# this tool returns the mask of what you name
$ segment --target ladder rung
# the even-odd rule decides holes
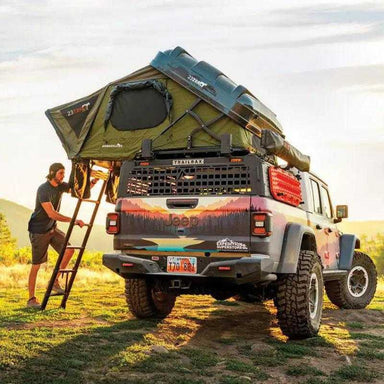
[[[86,202],[98,204],[101,202],[99,200],[85,199],[81,199],[82,202]]]
[[[84,226],[89,227],[91,227],[91,224],[87,223],[85,224],[84,225]]]
[[[49,297],[50,296],[64,296],[65,293],[50,293]]]
[[[80,250],[85,248],[81,246],[80,246],[67,246],[66,249],[79,249]]]
[[[59,269],[59,273],[70,273],[76,271],[73,269]]]

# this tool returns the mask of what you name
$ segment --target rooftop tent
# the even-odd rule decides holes
[[[245,88],[237,85],[215,68],[204,62],[199,62],[178,46],[172,51],[160,52],[148,66],[110,84],[90,95],[69,103],[47,110],[46,114],[53,125],[70,159],[115,160],[131,159],[140,150],[143,139],[152,139],[153,150],[199,147],[219,146],[221,134],[232,133],[232,146],[255,150],[260,150],[261,129],[268,129],[282,136],[282,129],[274,114]]]

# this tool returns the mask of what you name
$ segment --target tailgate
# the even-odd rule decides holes
[[[120,234],[115,236],[115,249],[138,249],[151,251],[188,252],[225,252],[240,253],[249,252],[250,246],[250,196],[199,196],[168,197],[120,198],[116,207],[117,211],[121,213]]]

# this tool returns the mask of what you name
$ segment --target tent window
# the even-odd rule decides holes
[[[105,127],[110,120],[114,128],[121,131],[125,131],[143,129],[155,127],[162,123],[168,117],[172,103],[172,98],[163,84],[157,81],[147,81],[143,82],[120,84],[112,91],[109,105],[106,114]]]

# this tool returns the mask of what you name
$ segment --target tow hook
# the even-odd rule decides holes
[[[191,285],[191,282],[186,282],[182,280],[178,279],[173,279],[175,280],[170,280],[170,284],[169,289],[189,289]]]

